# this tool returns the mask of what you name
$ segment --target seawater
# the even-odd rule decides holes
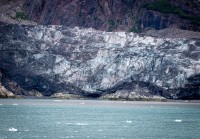
[[[64,100],[42,99],[0,99],[0,139],[64,139],[66,138],[83,139],[91,138],[90,139],[200,139],[200,104],[196,103],[179,103],[165,102],[161,103],[155,102],[137,102],[115,101],[82,100]]]

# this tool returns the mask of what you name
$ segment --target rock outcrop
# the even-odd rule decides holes
[[[15,24],[19,24],[32,25],[36,25],[36,23],[31,21],[29,17],[28,16],[25,11],[22,10],[23,6],[25,2],[25,0],[0,0],[0,22]]]
[[[64,25],[72,27],[78,26],[87,28],[91,27],[99,30],[106,31],[130,31],[136,32],[145,31],[150,29],[154,29],[158,30],[170,27],[178,28],[187,30],[191,30],[200,31],[200,11],[199,13],[200,5],[200,1],[198,0],[159,0],[34,0],[26,0],[24,5],[24,9],[31,19],[35,21],[40,24],[47,25]]]
[[[200,99],[200,39],[168,38],[159,38],[131,33],[119,32],[104,32],[91,29],[71,28],[64,26],[32,26],[8,25],[1,23],[0,28],[0,68],[3,72],[2,83],[8,90],[12,90],[13,94],[28,95],[31,90],[35,90],[36,92],[40,92],[45,96],[53,96],[62,92],[62,94],[70,94],[79,95],[84,97],[101,98],[116,98],[131,99],[150,98],[189,99]],[[13,85],[19,89],[13,89]]]
[[[11,98],[15,96],[15,95],[4,87],[1,82],[2,74],[1,69],[0,72],[0,98]]]

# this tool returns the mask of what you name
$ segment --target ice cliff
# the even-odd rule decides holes
[[[190,99],[200,99],[200,40],[179,38],[159,38],[132,33],[120,32],[104,32],[91,29],[71,28],[64,26],[32,26],[8,25],[1,23],[0,28],[0,68],[2,72],[2,84],[10,91],[18,95],[32,95],[36,92],[40,92],[45,96],[50,96],[56,93],[80,95],[84,97],[119,98],[127,99],[148,98]]]

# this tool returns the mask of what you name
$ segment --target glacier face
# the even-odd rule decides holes
[[[9,25],[1,24],[0,29],[0,68],[5,75],[2,81],[5,87],[15,93],[15,89],[9,85],[11,81],[21,87],[25,95],[27,90],[36,90],[47,96],[60,92],[81,95],[88,97],[96,97],[107,96],[127,98],[142,97],[160,97],[176,99],[200,99],[200,40],[196,40],[180,38],[181,39],[165,38],[159,38],[131,33],[123,32],[105,32],[99,31],[89,28],[90,29],[71,28],[63,26],[31,26]]]

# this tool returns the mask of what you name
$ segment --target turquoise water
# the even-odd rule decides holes
[[[60,139],[64,138],[85,139],[89,138],[94,139],[200,139],[200,104],[174,103],[131,102],[116,101],[70,100],[40,100],[30,99],[26,100],[22,99],[0,99],[0,139]]]

